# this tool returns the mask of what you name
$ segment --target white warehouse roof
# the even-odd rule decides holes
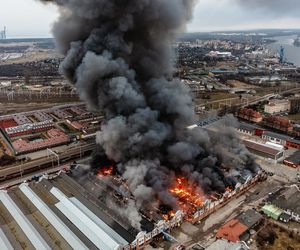
[[[108,249],[115,250],[119,249],[123,245],[129,243],[115,232],[111,229],[79,201],[75,198],[69,198],[57,188],[53,187],[50,191],[60,202],[55,205],[75,226],[93,243],[100,249]]]
[[[39,233],[29,221],[26,217],[10,197],[5,191],[0,191],[0,199],[3,204],[15,220],[20,227],[24,233],[28,238],[34,247],[39,250],[51,250],[51,249],[46,242],[41,236]]]
[[[59,218],[40,198],[36,195],[28,185],[24,183],[19,186],[20,189],[34,205],[49,221],[68,243],[72,248],[80,250],[88,249],[78,238]]]

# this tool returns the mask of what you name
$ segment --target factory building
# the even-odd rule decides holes
[[[262,136],[265,130],[257,126],[250,124],[242,122],[239,122],[235,127],[238,131],[238,132],[249,135],[254,136]]]
[[[298,186],[294,185],[291,186],[282,188],[277,191],[269,196],[267,200],[267,201],[269,205],[279,209],[283,212],[283,211],[288,215],[290,216],[292,220],[299,222],[300,222],[300,209],[299,205],[300,195],[300,190]]]
[[[300,150],[297,150],[294,154],[290,156],[283,161],[284,164],[291,167],[296,168],[300,167]]]
[[[291,137],[285,135],[272,132],[268,131],[264,131],[262,138],[263,140],[278,144],[289,148],[300,148],[300,140],[295,139]]]
[[[281,145],[283,145],[284,146],[286,142],[287,137],[284,135],[268,131],[265,131],[262,136],[262,139],[269,142],[275,143]]]
[[[275,100],[270,102],[264,106],[264,112],[268,114],[276,114],[284,112],[289,113],[291,109],[291,102],[288,100]]]
[[[83,249],[106,249],[119,250],[129,244],[129,241],[135,239],[122,234],[122,228],[115,222],[100,211],[93,211],[93,205],[81,197],[68,197],[60,188],[53,186],[47,181],[42,181],[44,185],[40,184],[21,184],[20,186],[9,191],[0,191],[1,213],[7,215],[7,221],[12,220],[11,226],[5,226],[0,239],[1,243],[8,247],[0,249],[22,249],[26,248],[31,249]],[[15,229],[18,233],[13,233]],[[89,204],[87,207],[86,202]]]
[[[143,231],[128,229],[123,223],[121,218],[111,216],[111,209],[95,199],[95,197],[66,174],[62,173],[55,176],[42,176],[38,182],[23,183],[18,186],[9,188],[7,191],[0,191],[0,212],[3,216],[2,227],[3,231],[0,231],[0,246],[7,246],[0,249],[72,249],[85,250],[89,249],[112,250],[125,250],[142,249],[154,239],[157,237],[162,237],[163,233],[168,231],[180,225],[183,219],[182,212],[178,211],[173,218],[167,221],[159,221],[157,225],[153,225],[149,231]]]
[[[255,142],[254,141],[244,140],[243,142],[249,151],[257,155],[268,159],[272,159],[274,162],[278,162],[280,160],[284,157],[284,150],[270,146],[268,145]]]

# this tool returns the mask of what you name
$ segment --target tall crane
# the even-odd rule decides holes
[[[3,39],[1,40],[6,39],[6,28],[4,25],[4,29],[1,31],[0,32],[0,39]]]

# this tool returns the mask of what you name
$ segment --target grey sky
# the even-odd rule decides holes
[[[300,28],[300,0],[200,0],[195,10],[195,16],[193,21],[188,27],[188,31],[203,31],[224,30],[245,29],[268,28]],[[46,6],[34,0],[1,0],[0,5],[0,28],[6,24],[9,37],[50,37],[51,24],[56,20],[57,12],[55,7],[50,5]]]

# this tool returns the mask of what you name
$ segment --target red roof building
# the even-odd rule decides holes
[[[27,153],[36,151],[61,145],[65,144],[69,142],[69,137],[63,132],[57,129],[49,129],[51,130],[47,131],[48,138],[46,138],[42,140],[31,142],[25,139],[19,139],[12,142],[12,145],[14,149],[16,154]]]
[[[291,132],[293,129],[293,124],[289,121],[291,120],[282,117],[276,116],[269,116],[264,119],[265,125],[270,127],[273,128],[286,132]]]
[[[248,227],[241,223],[236,219],[234,219],[230,221],[222,226],[218,231],[216,237],[220,239],[220,238],[233,242],[238,242],[242,239],[240,239],[241,235],[245,233],[248,229]]]
[[[0,120],[0,128],[4,129],[13,127],[17,126],[17,124],[15,120],[13,119],[3,119],[5,120]]]
[[[261,113],[255,111],[251,109],[243,108],[241,109],[240,109],[238,113],[238,117],[242,118],[243,119],[257,123],[262,121],[263,117],[262,117]]]

